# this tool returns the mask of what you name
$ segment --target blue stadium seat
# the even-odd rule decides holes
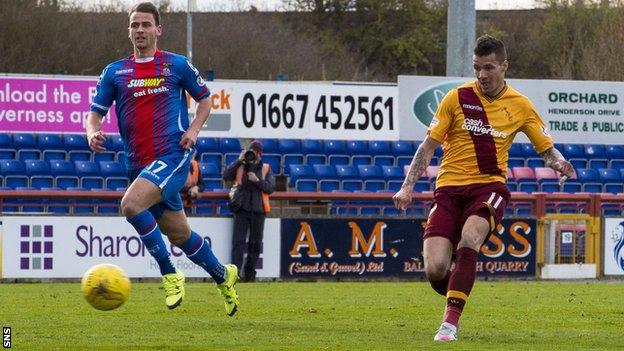
[[[239,140],[235,138],[221,138],[220,140],[219,138],[220,144],[220,151],[223,153],[233,153],[240,154],[241,148],[241,146]]]
[[[322,164],[313,165],[314,174],[317,180],[318,180],[319,190],[320,191],[330,192],[334,190],[338,190],[340,188],[340,184],[337,178],[334,167],[330,165]]]
[[[580,182],[567,180],[563,185],[563,187],[562,191],[568,193],[577,193],[582,191],[582,185]]]
[[[199,137],[196,144],[195,148],[196,148],[198,153],[202,154],[203,153],[216,153],[220,151],[219,148],[219,144],[215,138],[205,137]]]
[[[539,186],[537,182],[533,181],[520,181],[522,182],[518,182],[518,191],[523,192],[531,193],[539,191]]]
[[[508,180],[506,185],[509,191],[512,192],[518,191],[518,185],[515,181],[509,180]]]
[[[341,188],[343,191],[352,192],[359,191],[363,190],[363,182],[360,180],[351,179],[341,180]]]
[[[325,164],[327,163],[327,159],[326,155],[322,154],[307,154],[305,163],[310,165]]]
[[[607,145],[605,148],[605,157],[608,159],[624,159],[624,146],[620,145]]]
[[[589,162],[588,167],[595,170],[598,170],[602,168],[608,168],[609,166],[609,161],[606,159],[602,159],[597,158],[593,159],[590,159]]]
[[[295,188],[296,190],[302,192],[316,192],[318,188],[318,183],[316,179],[299,179],[296,181]]]
[[[81,177],[90,176],[101,176],[100,168],[97,163],[90,161],[74,161],[74,168],[77,176]]]
[[[116,157],[116,153],[112,151],[103,151],[105,152],[93,153],[93,161],[97,163],[98,163],[102,161],[115,161]]]
[[[369,151],[371,155],[375,156],[380,155],[391,155],[392,153],[391,145],[389,141],[385,141],[371,140],[373,141],[369,141],[368,146]]]
[[[67,152],[64,150],[55,149],[52,149],[48,150],[43,150],[42,158],[44,161],[59,160],[66,160],[67,158]]]
[[[264,154],[263,153],[262,158],[263,163],[268,164],[269,164],[271,171],[274,175],[278,175],[282,173],[281,166],[281,155],[277,154]]]
[[[347,154],[346,143],[344,140],[325,140],[324,143],[324,147],[323,152],[327,155],[334,155],[343,154],[343,155]]]
[[[310,139],[303,139],[301,142],[301,149],[302,153],[307,155],[314,154],[324,154],[324,148],[323,144],[320,140]]]
[[[373,161],[371,156],[367,155],[355,155],[351,157],[351,165],[355,167],[359,166],[360,165],[371,165]]]
[[[615,169],[617,170],[624,169],[624,159],[612,159],[609,164],[609,168]]]
[[[586,183],[582,185],[582,190],[583,192],[592,193],[600,193],[604,192],[603,185],[604,184],[598,183]]]
[[[18,160],[0,160],[0,173],[4,178],[4,186],[9,188],[14,189],[18,187],[28,187],[28,178],[25,174],[25,167],[23,162]]]
[[[0,160],[5,159],[16,159],[17,152],[13,149],[0,149]]]
[[[18,149],[17,152],[17,159],[22,160],[20,161],[33,160],[37,160],[41,159],[41,151],[36,149]]]
[[[366,141],[358,140],[349,140],[346,144],[346,149],[348,154],[353,155],[365,155],[369,152],[367,143]]]
[[[283,170],[284,174],[288,175],[290,171],[290,165],[297,164],[304,164],[304,158],[303,154],[287,154],[282,156],[282,160],[284,169]]]
[[[508,160],[508,166],[509,168],[520,167],[524,167],[525,165],[525,159],[523,158],[510,157]],[[517,144],[512,144],[515,145]]]
[[[263,147],[263,153],[279,153],[279,145],[277,140],[275,139],[260,139],[261,142]]]
[[[341,165],[345,166],[350,164],[350,157],[347,155],[341,154],[343,155],[329,155],[328,162],[330,165],[337,166]]]
[[[528,158],[526,161],[526,166],[531,168],[544,167],[545,165],[545,163],[543,159],[541,158]]]
[[[375,156],[373,159],[373,163],[374,165],[379,167],[384,166],[394,166],[394,156],[380,155],[379,156]]]
[[[311,166],[303,164],[292,164],[288,166],[290,167],[289,174],[290,182],[293,187],[296,185],[297,180],[302,179],[315,179],[315,176],[313,168]]]
[[[578,144],[564,144],[563,147],[562,153],[566,159],[581,158],[586,158],[584,145]]]
[[[111,139],[111,151],[117,152],[123,152],[124,150],[124,144],[123,140],[121,136],[117,134],[118,135],[110,135],[107,137]]]
[[[583,158],[584,159],[576,158],[570,158],[572,159],[568,159],[568,160],[572,165],[575,169],[584,168],[582,169],[587,168],[588,164],[587,160]]]
[[[35,134],[29,133],[17,133],[13,135],[13,148],[18,150],[23,149],[37,149],[37,139]]]
[[[212,191],[215,189],[219,189],[223,188],[223,182],[221,178],[202,178],[203,183],[204,187],[204,191]]]
[[[523,158],[524,156],[522,152],[522,145],[519,143],[512,143],[512,144],[509,151],[509,157],[512,158]]]
[[[540,183],[540,190],[541,192],[552,193],[559,192],[562,190],[560,185],[558,181],[545,181]]]
[[[240,149],[238,152],[234,153],[226,153],[224,157],[224,163],[225,167],[227,167],[238,159],[240,155]]]
[[[606,158],[605,149],[603,145],[591,144],[588,144],[584,145],[584,153],[587,158],[592,159],[604,159]]]
[[[104,184],[106,188],[112,190],[116,190],[119,188],[127,188],[129,184],[129,179],[127,178],[127,174],[125,166],[118,162],[108,161],[100,161],[99,166],[101,174],[104,179],[105,184]]]
[[[602,168],[598,170],[599,176],[600,181],[603,183],[616,183],[621,181],[621,176],[618,170],[614,169],[606,168]]]
[[[302,142],[296,139],[280,139],[278,140],[279,148],[279,153],[284,154],[301,154],[302,152],[301,143]]]
[[[346,165],[339,165],[337,166],[336,167],[336,173],[337,177],[341,180],[355,179],[360,180],[359,174],[355,167],[350,166]]]
[[[68,160],[73,162],[76,161],[91,161],[91,151],[81,150],[72,150],[68,152]]]
[[[598,171],[597,171],[593,169],[586,169],[580,168],[582,169],[576,169],[576,173],[578,178],[578,181],[582,183],[593,182],[598,182],[599,178]]]
[[[415,152],[414,146],[412,142],[408,141],[404,141],[398,140],[400,141],[393,141],[391,144],[391,151],[392,155],[399,156],[403,155],[404,156],[413,156]]]
[[[54,179],[51,175],[49,165],[48,163],[42,160],[29,160],[25,162],[25,167],[26,173],[30,178],[30,187],[38,189],[49,187],[53,187]]]
[[[403,167],[407,165],[410,165],[412,160],[413,160],[413,156],[398,156],[396,159],[396,166]]]
[[[85,136],[81,134],[65,134],[63,138],[64,148],[68,151],[79,150],[88,151],[89,147]]]
[[[624,184],[620,183],[605,183],[603,186],[603,191],[606,193],[619,194],[624,192]]]
[[[202,178],[221,178],[222,176],[217,167],[217,166],[211,163],[200,163],[199,165],[200,171]]]
[[[53,149],[60,150],[64,149],[63,138],[58,134],[50,134],[47,133],[43,134],[39,134],[38,139],[37,146],[38,144],[38,149],[43,150],[48,150]]]
[[[49,161],[51,173],[54,176],[75,176],[76,174],[74,169],[74,165],[72,162],[64,160],[52,160],[54,161]]]
[[[340,187],[340,183],[338,180],[334,179],[324,179],[318,181],[318,190],[324,192],[326,192],[339,191]]]
[[[389,180],[400,180],[402,181],[404,179],[403,168],[398,166],[382,166],[381,168],[384,179]]]
[[[521,145],[523,157],[526,158],[532,157],[533,158],[538,158],[540,157],[535,150],[532,144],[524,143],[523,143],[519,145]]]
[[[219,153],[202,153],[200,158],[200,162],[206,163],[210,163],[215,164],[218,168],[220,171],[223,159],[222,155]]]
[[[13,148],[13,140],[12,135],[8,133],[0,132],[0,149],[9,149]]]
[[[370,180],[374,179],[378,180],[383,179],[383,175],[380,168],[378,166],[372,165],[358,165],[357,168],[361,179],[366,180]]]

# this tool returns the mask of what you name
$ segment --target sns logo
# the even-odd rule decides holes
[[[613,230],[611,237],[615,245],[613,251],[614,258],[619,267],[624,271],[624,220]]]
[[[158,87],[164,82],[165,78],[146,78],[142,79],[131,79],[127,86],[128,88],[149,87]]]

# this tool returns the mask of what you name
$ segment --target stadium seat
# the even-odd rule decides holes
[[[116,153],[125,151],[124,147],[124,143],[122,137],[119,135],[110,135],[107,137],[111,139],[111,151],[118,152]]]
[[[588,163],[587,159],[583,158],[570,158],[572,159],[568,159],[568,160],[572,165],[575,169],[586,168],[588,167]]]
[[[525,160],[524,158],[520,158],[510,157],[508,160],[508,167],[512,168],[517,167],[524,167],[525,165]]]
[[[291,186],[295,187],[296,183],[299,179],[305,179],[316,180],[313,168],[311,166],[304,164],[292,164],[288,166],[290,167],[289,174],[290,182]]]
[[[592,159],[604,159],[606,158],[605,149],[603,145],[591,144],[588,144],[584,145],[584,153],[587,158]]]
[[[521,145],[523,157],[526,158],[532,157],[533,158],[538,158],[540,157],[535,150],[532,144],[524,143],[523,143],[519,145]]]
[[[63,138],[58,134],[51,134],[46,133],[42,134],[39,134],[37,140],[37,148],[41,150],[49,150],[53,149],[60,150],[64,149]]]
[[[512,144],[509,151],[509,157],[512,158],[523,158],[524,156],[522,152],[522,145],[519,143],[512,143]]]
[[[45,161],[60,160],[66,160],[67,158],[67,152],[64,150],[44,150],[42,155],[42,159]]]
[[[532,182],[536,181],[536,177],[534,172],[532,168],[526,167],[514,167],[512,169],[514,177],[519,186],[521,182],[526,181]]]
[[[65,150],[70,151],[77,150],[88,151],[89,147],[85,136],[81,134],[65,134],[63,138],[63,142]]]
[[[221,178],[204,178],[203,176],[202,181],[203,181],[204,191],[214,191],[214,189],[219,189],[223,188],[223,182]]]
[[[305,163],[310,165],[325,164],[327,163],[327,159],[326,155],[322,154],[309,154],[305,156]]]
[[[350,179],[346,179],[348,180],[342,180],[341,183],[341,187],[342,191],[351,192],[360,191],[364,189],[362,180]]]
[[[532,168],[540,167],[544,167],[545,165],[545,163],[543,159],[541,158],[528,158],[526,161],[526,166]]]
[[[74,168],[77,176],[81,177],[88,176],[101,176],[100,168],[97,163],[90,161],[74,161]]]
[[[320,140],[310,139],[303,139],[301,142],[301,152],[306,155],[315,154],[324,154],[324,149],[323,144]]]
[[[209,163],[199,163],[199,167],[202,178],[221,178],[222,176],[219,170],[215,164]]]
[[[558,181],[558,177],[556,171],[549,167],[536,167],[534,170],[535,178],[536,178],[538,182],[551,181]]]
[[[350,164],[350,157],[347,155],[342,154],[344,155],[329,155],[328,160],[329,165],[337,166],[341,165],[345,166]]]
[[[355,167],[359,166],[360,165],[371,165],[372,163],[372,157],[368,155],[355,155],[351,157],[351,161],[350,164]]]
[[[396,159],[396,166],[403,167],[407,165],[410,165],[412,160],[413,160],[413,156],[398,156]]]
[[[13,149],[0,149],[0,160],[5,159],[16,159],[17,153],[17,151]]]
[[[624,159],[624,146],[620,145],[607,145],[605,148],[605,157],[610,160],[615,159]]]
[[[72,162],[77,161],[91,161],[91,153],[90,151],[82,150],[70,150],[72,151],[68,151],[68,160]]]
[[[240,155],[240,149],[238,152],[234,153],[226,153],[224,156],[224,166],[227,167],[237,160],[239,160],[238,159]]]
[[[624,159],[612,159],[609,164],[609,168],[615,169],[619,171],[619,170],[624,169]]]
[[[588,165],[589,168],[596,170],[598,170],[602,168],[608,168],[609,166],[609,160],[605,159],[602,159],[597,158],[593,159],[590,159]]]
[[[537,182],[533,181],[521,181],[519,182],[518,183],[518,191],[522,192],[531,193],[539,191],[539,186]]]
[[[200,162],[207,163],[211,163],[216,165],[219,170],[221,170],[222,160],[223,160],[222,155],[223,154],[217,153],[202,153],[200,157]]]
[[[235,138],[221,138],[220,140],[219,138],[220,144],[220,151],[223,153],[236,153],[238,158],[238,154],[240,154],[241,150],[241,146],[239,140]]]
[[[403,168],[398,166],[382,166],[381,168],[383,177],[388,181],[393,180],[402,180],[404,179]]]
[[[20,161],[33,160],[37,160],[41,159],[41,151],[36,149],[18,149],[17,152],[17,159],[22,160]]]
[[[13,140],[12,135],[8,133],[0,132],[0,149],[12,149],[13,147]]]
[[[13,135],[13,140],[12,147],[17,150],[26,149],[38,149],[36,135],[31,133],[17,133]]]
[[[93,153],[93,161],[97,163],[101,161],[115,161],[116,157],[116,153],[112,151],[103,151],[105,152]]]
[[[357,170],[354,167],[346,165],[339,165],[337,166],[336,167],[336,173],[337,177],[341,180],[354,179],[360,180],[359,174]]]
[[[304,164],[304,158],[303,154],[287,154],[282,156],[282,160],[284,169],[283,170],[284,174],[288,175],[290,171],[290,165],[295,164]]]
[[[415,150],[412,142],[408,141],[404,141],[398,140],[400,141],[393,141],[391,144],[391,154],[397,156],[413,156],[415,152]]]
[[[586,158],[584,145],[578,144],[565,144],[564,143],[562,152],[563,156],[567,159],[580,158]]]
[[[263,163],[269,164],[271,171],[274,175],[277,175],[282,174],[281,164],[281,160],[282,156],[278,154],[264,154],[263,153],[262,158]]]
[[[600,181],[603,183],[613,183],[620,182],[621,180],[621,176],[618,170],[614,169],[606,168],[602,168],[598,170],[599,176]]]
[[[314,173],[315,178],[319,180],[319,181],[325,179],[334,179],[336,178],[336,174],[335,169],[333,166],[324,164],[314,164],[316,165],[312,165],[312,166]]]
[[[220,151],[219,148],[219,144],[217,140],[217,139],[209,137],[199,137],[195,146],[196,149],[199,154],[206,153],[216,153]]]
[[[598,171],[597,171],[593,169],[576,169],[577,177],[579,181],[583,183],[592,182],[598,182],[599,178]]]
[[[25,167],[23,162],[18,160],[0,160],[0,173],[4,178],[4,186],[12,189],[16,189],[18,187],[28,187],[28,178],[25,174]]]
[[[51,175],[49,165],[48,163],[42,160],[29,160],[25,162],[25,169],[26,173],[30,178],[30,187],[38,189],[49,187],[53,187],[54,179]]]
[[[356,140],[349,140],[351,141],[347,141],[346,146],[347,153],[351,155],[365,155],[369,152],[367,143],[366,141]]]
[[[378,166],[372,165],[358,165],[358,170],[360,177],[364,182],[364,190],[375,192],[379,190],[385,190],[386,184],[383,180],[383,175],[381,170]]]
[[[324,141],[324,145],[323,152],[327,155],[336,155],[340,154],[345,155],[347,154],[346,143],[344,140],[326,140]]]
[[[368,142],[368,147],[370,154],[374,156],[383,155],[390,155],[392,154],[391,145],[389,141],[382,141],[374,140]]]
[[[393,166],[395,163],[395,159],[393,156],[385,155],[377,155],[379,156],[374,156],[373,160],[373,164],[380,167],[383,166]]]
[[[295,139],[279,139],[278,142],[279,153],[282,154],[302,154],[301,142],[299,140]]]
[[[260,139],[261,142],[263,147],[263,153],[267,153],[272,154],[270,153],[276,154],[280,152],[279,149],[279,145],[277,140],[275,139]]]

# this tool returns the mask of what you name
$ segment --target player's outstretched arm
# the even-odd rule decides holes
[[[87,117],[86,124],[86,133],[88,144],[91,150],[98,152],[102,152],[106,150],[103,145],[106,138],[104,133],[101,130],[101,123],[103,116],[94,111],[90,111]]]
[[[400,190],[392,197],[396,208],[403,210],[411,203],[411,193],[416,182],[425,171],[433,156],[436,148],[441,144],[428,136],[427,136],[423,142],[421,143],[412,160],[408,174],[407,174]]]
[[[563,155],[555,148],[553,147],[540,154],[545,161],[545,165],[563,174],[559,182],[562,183],[570,177],[573,177],[575,173],[574,169],[570,162],[566,161]]]

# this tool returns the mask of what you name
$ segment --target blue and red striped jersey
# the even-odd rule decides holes
[[[144,167],[159,157],[184,151],[179,144],[183,134],[189,126],[186,96],[187,91],[197,102],[210,96],[210,91],[196,68],[183,56],[158,49],[152,59],[137,59],[133,55],[109,64],[103,71],[97,85],[97,92],[89,109],[103,116],[108,112],[114,100],[119,130],[124,142],[128,169],[132,170]]]

